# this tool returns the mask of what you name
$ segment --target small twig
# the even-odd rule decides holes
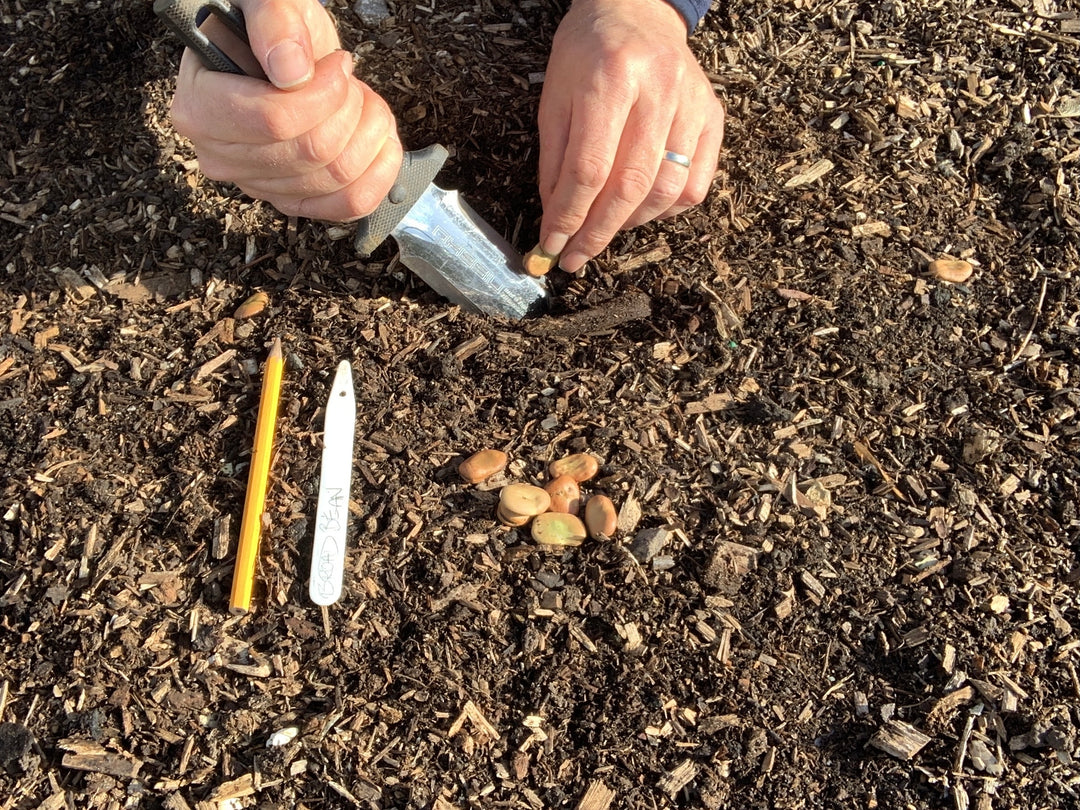
[[[955,758],[953,771],[958,774],[962,772],[964,762],[966,758],[968,743],[973,729],[974,721],[974,715],[969,714],[966,721],[959,743],[959,747]]]
[[[1069,671],[1074,693],[1077,698],[1080,698],[1080,678],[1078,678],[1076,667],[1070,662],[1065,665]]]
[[[827,689],[821,696],[822,701],[835,691],[843,687],[844,684],[848,682],[854,677],[854,673],[849,673],[848,675],[839,680]]]
[[[641,577],[642,581],[645,585],[649,585],[648,577],[643,567],[638,559],[634,555],[631,550],[622,544],[618,544],[618,548],[622,551],[632,564],[633,567]]]
[[[1032,317],[1031,323],[1020,345],[1012,357],[1009,363],[1002,369],[1007,372],[1021,363],[1018,359],[1027,347],[1032,337],[1044,304],[1047,289],[1048,277],[1043,277],[1040,293],[1035,311]]]
[[[321,608],[321,612],[324,634],[328,640],[332,638],[333,630],[330,618],[328,607],[324,604]]]
[[[23,725],[29,727],[31,719],[38,704],[38,695],[35,693],[32,697],[30,705],[22,722]]]

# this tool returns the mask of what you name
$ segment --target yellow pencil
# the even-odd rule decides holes
[[[280,338],[275,340],[265,365],[253,448],[250,466],[230,601],[230,611],[235,614],[243,614],[249,610],[261,529],[283,372],[283,359]]]

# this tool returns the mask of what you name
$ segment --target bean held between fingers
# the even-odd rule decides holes
[[[523,266],[526,273],[533,277],[540,277],[544,276],[552,270],[558,264],[559,258],[559,254],[552,254],[547,252],[538,244],[525,255],[523,259]]]

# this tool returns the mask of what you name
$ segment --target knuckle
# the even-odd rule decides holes
[[[366,84],[359,82],[358,89],[360,93],[362,111],[369,113],[376,113],[387,119],[391,119],[393,114],[387,101]]]
[[[306,133],[301,139],[299,146],[299,156],[302,161],[310,165],[332,167],[341,158],[341,145],[337,136],[325,127],[320,126]]]
[[[384,148],[391,140],[393,121],[388,112],[379,110],[369,113],[365,109],[365,115],[358,123],[350,141],[350,150],[367,156],[367,163],[371,163],[378,155],[371,150]]]
[[[349,185],[362,174],[365,165],[355,149],[346,149],[329,162],[325,164],[324,169],[331,184],[336,188],[341,188]]]
[[[596,229],[590,229],[578,235],[579,240],[577,246],[582,252],[591,257],[596,256],[605,249],[613,237],[614,233]]]
[[[358,179],[349,184],[342,193],[346,197],[348,210],[356,217],[366,216],[378,208],[395,178],[401,158],[401,146],[395,142],[389,142],[377,158],[374,164]]]
[[[374,99],[366,98],[362,108],[360,120],[358,125],[368,137],[382,139],[390,131],[393,119],[391,112],[384,102],[376,96],[374,100],[380,103],[372,103]]]
[[[662,203],[665,207],[680,198],[686,191],[687,184],[681,179],[674,176],[672,172],[662,172],[657,178],[649,195],[650,202]]]
[[[590,190],[597,190],[603,186],[610,172],[610,162],[599,155],[588,153],[580,153],[570,161],[568,168],[569,178],[578,186]]]
[[[635,58],[631,52],[632,48],[621,47],[616,43],[605,39],[596,50],[595,54],[598,67],[593,80],[610,83],[620,83],[624,81],[628,71],[632,66]]]
[[[612,190],[614,196],[617,201],[622,203],[636,205],[647,196],[654,187],[654,178],[646,170],[636,166],[628,166],[620,170],[614,180]]]
[[[283,116],[277,115],[266,115],[262,119],[256,132],[260,133],[261,138],[272,143],[285,143],[293,140],[297,137],[297,133],[289,120]]]
[[[196,132],[194,117],[188,105],[177,95],[174,100],[170,110],[170,115],[174,130],[180,135],[185,138],[192,139]]]
[[[400,141],[395,138],[388,141],[384,149],[384,154],[387,160],[390,176],[396,178],[401,163],[404,155],[404,150]]]
[[[678,202],[683,205],[690,206],[695,206],[701,203],[706,199],[710,186],[708,179],[701,181],[693,180],[687,183],[681,194],[678,198]]]
[[[566,234],[580,234],[581,228],[585,220],[586,214],[582,212],[580,215],[573,211],[561,212],[557,212],[553,210],[545,209],[545,222],[550,221],[550,231]],[[574,237],[575,244],[577,244],[578,237]]]
[[[571,212],[558,213],[546,210],[545,217],[550,220],[550,231],[567,234],[574,234],[578,233],[585,218],[584,215],[578,216]]]

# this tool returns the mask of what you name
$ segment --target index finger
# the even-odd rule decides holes
[[[592,89],[571,102],[563,152],[558,167],[558,175],[545,203],[540,239],[543,249],[553,255],[561,253],[569,240],[580,229],[597,197],[607,182],[616,158],[622,132],[631,108],[630,99],[619,99],[614,107],[610,102],[612,95]],[[549,122],[547,127],[541,126],[541,134],[555,141],[556,148],[561,141],[556,125]]]

